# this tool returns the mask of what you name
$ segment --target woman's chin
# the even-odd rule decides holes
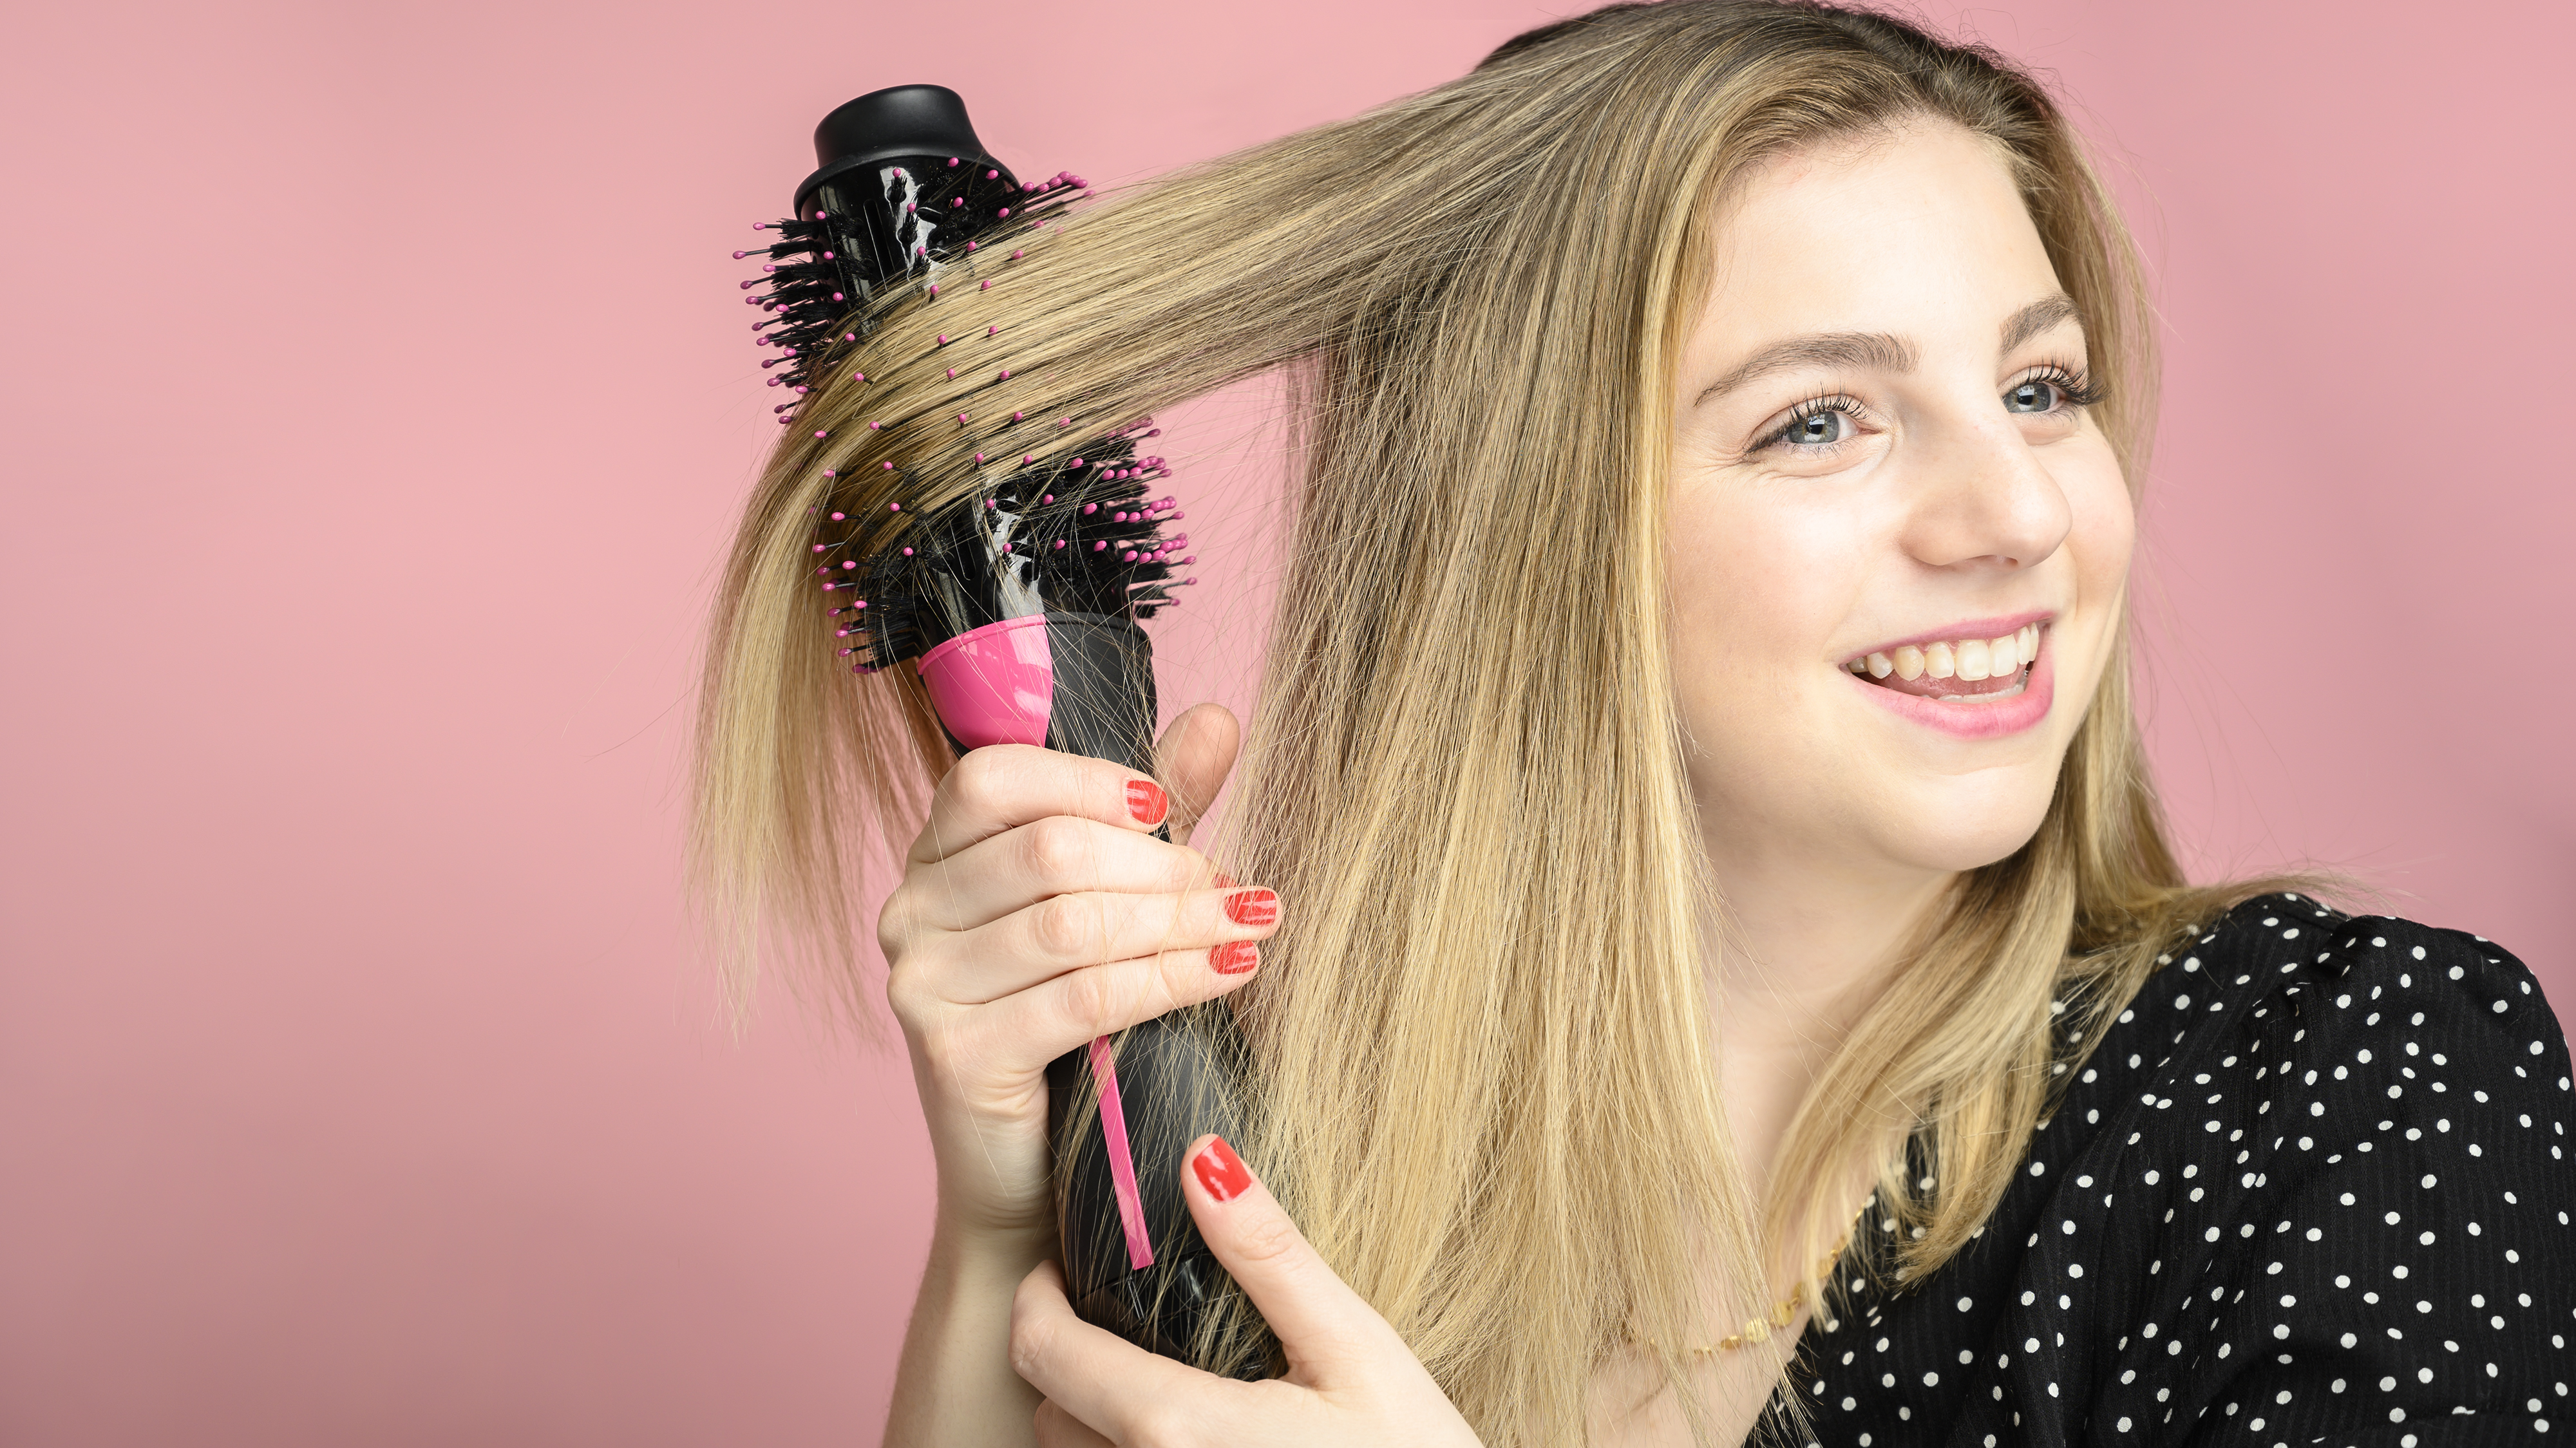
[[[1917,869],[1947,873],[1971,871],[2008,858],[2029,843],[2044,822],[2054,783],[2054,770],[2046,781],[1996,780],[1992,771],[1968,778],[1944,780],[1898,810],[1882,812],[1871,828],[1886,856]]]

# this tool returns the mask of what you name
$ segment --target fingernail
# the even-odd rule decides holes
[[[1164,790],[1149,780],[1131,780],[1126,787],[1126,801],[1132,816],[1138,821],[1149,824],[1160,824],[1168,814],[1168,800]]]
[[[1248,1189],[1252,1181],[1250,1172],[1222,1137],[1217,1137],[1191,1159],[1191,1166],[1203,1187],[1218,1202],[1231,1201]]]
[[[1278,899],[1274,891],[1266,889],[1242,890],[1225,898],[1224,913],[1235,923],[1248,926],[1269,926],[1278,920]]]
[[[1211,949],[1210,965],[1217,973],[1231,975],[1249,972],[1258,964],[1258,949],[1253,941],[1234,941],[1220,944]]]

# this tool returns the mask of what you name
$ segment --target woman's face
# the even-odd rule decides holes
[[[1789,157],[1756,174],[1720,220],[1711,295],[1686,344],[1679,376],[1670,541],[1675,663],[1693,785],[1721,878],[1778,865],[1860,872],[1965,870],[2008,856],[2037,831],[2064,755],[2113,647],[2134,534],[2132,503],[2107,439],[2086,408],[2087,341],[2000,156],[1989,144],[1948,123],[1922,121],[1887,136]]]

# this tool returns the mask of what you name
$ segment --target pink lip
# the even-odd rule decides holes
[[[1895,649],[1908,646],[1920,647],[1936,642],[1954,642],[1973,639],[1986,640],[2005,636],[2025,626],[2050,623],[2056,617],[2053,611],[2037,610],[2014,615],[1965,620],[1941,629],[1878,644],[1846,657],[1842,662],[1846,669],[1853,659],[1865,659],[1869,653],[1892,653]]]
[[[1970,740],[1993,739],[2019,733],[2038,725],[2051,711],[2054,689],[2054,650],[2045,631],[2038,655],[2029,666],[2028,677],[2020,693],[1988,703],[1951,703],[1905,694],[1845,672],[1844,680],[1902,717],[1958,738]],[[1927,640],[1999,636],[2021,625],[2013,622],[1975,621],[1964,633],[1926,635]],[[2024,617],[2024,623],[2046,619],[2044,614]],[[1993,628],[1992,634],[1978,634],[1982,628]]]

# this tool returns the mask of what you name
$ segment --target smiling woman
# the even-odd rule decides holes
[[[888,1431],[894,1443],[1738,1443],[1762,1432],[1822,1443],[2484,1441],[2548,1431],[2576,1295],[2566,1046],[2520,963],[2480,938],[2333,912],[2280,882],[2186,883],[2165,841],[2129,698],[2126,587],[2155,375],[2126,236],[2050,98],[2006,62],[1871,13],[1757,0],[1677,0],[1600,10],[1517,39],[1452,85],[1195,169],[1078,215],[975,305],[1006,336],[1028,411],[1111,429],[1230,380],[1281,367],[1304,389],[1297,523],[1226,869],[1190,848],[1189,824],[1232,765],[1233,720],[1193,710],[1165,738],[1160,789],[1103,762],[997,745],[947,771],[919,690],[891,672],[851,683],[805,590],[808,520],[836,471],[877,466],[863,418],[965,416],[973,381],[900,383],[901,343],[868,343],[803,405],[742,530],[712,653],[701,838],[733,896],[832,938],[848,929],[837,841],[852,829],[921,827],[880,928],[940,1167],[940,1220]],[[1198,1143],[1180,1184],[1204,1234],[1285,1348],[1271,1381],[1234,1383],[1143,1352],[1073,1318],[1048,1254],[1044,1064],[1103,1031],[1226,995],[1257,1052],[1257,1117],[1241,1141]],[[969,495],[973,469],[923,462],[931,502]]]

